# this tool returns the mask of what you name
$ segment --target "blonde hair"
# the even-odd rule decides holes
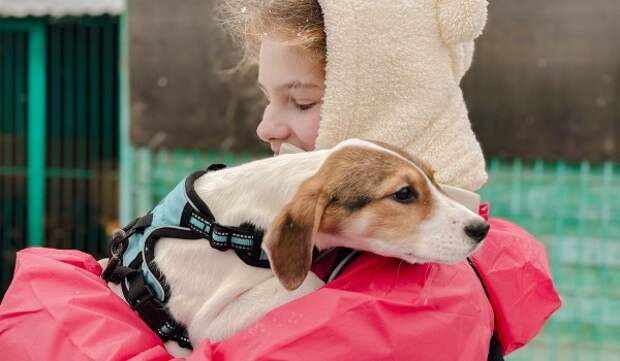
[[[283,42],[306,49],[324,65],[326,58],[326,37],[322,10],[317,0],[222,0],[217,10],[217,18],[224,27],[241,46],[243,50],[243,57],[238,66],[257,64],[258,54],[262,40],[266,35],[273,35],[284,39]]]

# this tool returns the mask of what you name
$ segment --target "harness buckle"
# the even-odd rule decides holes
[[[113,234],[110,241],[109,248],[110,260],[109,258],[108,263],[105,269],[101,274],[101,278],[107,281],[112,281],[112,275],[119,265],[122,257],[128,246],[128,238],[133,234],[132,231],[126,232],[122,229],[117,229]]]
[[[152,292],[149,287],[146,286],[142,288],[143,292],[137,297],[133,300],[133,305],[134,309],[138,310],[143,308],[154,300],[155,300],[155,296]]]
[[[122,229],[117,229],[113,234],[111,238],[109,251],[111,256],[114,258],[119,258],[123,255],[126,250],[128,246],[128,238],[131,236],[132,232],[127,233]]]

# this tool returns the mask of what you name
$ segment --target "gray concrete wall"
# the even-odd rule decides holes
[[[620,160],[620,0],[518,0],[491,0],[489,8],[489,20],[485,32],[478,42],[474,63],[462,84],[474,127],[488,156],[578,160],[587,159],[596,160],[609,159]]]

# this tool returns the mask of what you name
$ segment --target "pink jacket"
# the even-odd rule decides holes
[[[500,219],[492,219],[490,233],[484,245],[472,258],[489,293],[487,297],[476,274],[466,261],[454,265],[424,264],[411,265],[400,261],[371,254],[362,254],[335,280],[316,292],[274,310],[254,325],[221,342],[211,343],[207,340],[197,346],[189,360],[249,361],[254,360],[438,360],[485,361],[487,356],[490,338],[496,326],[505,354],[525,344],[537,334],[545,321],[560,305],[560,299],[553,286],[544,247],[530,235],[515,225]],[[172,359],[158,338],[119,297],[112,293],[99,277],[101,268],[92,257],[79,251],[32,248],[18,252],[14,279],[0,307],[0,357],[4,360],[142,360],[159,361]]]

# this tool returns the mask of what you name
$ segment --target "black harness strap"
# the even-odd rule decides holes
[[[135,269],[126,276],[125,282],[121,282],[121,287],[125,298],[133,310],[137,312],[141,318],[164,342],[172,340],[178,343],[182,348],[193,349],[186,330],[184,326],[175,321],[166,308],[164,304],[157,299],[150,289],[145,283],[142,274],[137,270],[142,262],[138,262]]]
[[[196,172],[187,177],[185,183],[185,192],[189,202],[184,206],[178,227],[168,226],[153,229],[144,241],[144,247],[126,267],[121,261],[128,246],[129,238],[136,233],[143,234],[153,221],[152,209],[147,215],[136,219],[113,235],[109,247],[110,257],[108,264],[100,277],[109,282],[120,283],[124,297],[132,309],[136,311],[145,323],[164,341],[176,341],[181,347],[192,349],[186,328],[172,317],[165,305],[171,295],[164,276],[153,263],[155,244],[161,237],[172,237],[193,240],[205,238],[209,241],[212,247],[222,251],[233,249],[244,262],[250,265],[260,267],[269,267],[269,263],[261,247],[263,232],[250,225],[243,225],[239,227],[225,227],[217,224],[211,211],[197,194],[193,186],[196,179],[208,172],[225,168],[220,164],[213,164],[207,170]],[[164,291],[162,301],[154,294],[154,290],[146,283],[142,270],[144,259],[145,265]]]
[[[335,249],[337,253],[334,262],[334,266],[330,273],[327,274],[324,280],[326,283],[330,282],[339,276],[343,272],[345,268],[353,262],[362,252],[351,249],[342,247],[342,248]]]
[[[262,240],[264,235],[263,231],[249,224],[244,224],[238,227],[234,227],[224,226],[217,224],[212,212],[207,205],[198,195],[195,190],[194,183],[196,179],[208,172],[215,171],[225,168],[225,165],[219,164],[212,164],[204,171],[199,171],[188,176],[185,182],[185,189],[189,202],[183,209],[180,224],[181,227],[187,227],[203,238],[209,241],[212,247],[221,251],[234,250],[240,259],[249,265],[254,267],[269,268],[270,266],[267,256],[261,249]]]
[[[503,353],[503,349],[497,334],[497,330],[495,330],[491,338],[490,343],[489,350],[488,361],[504,361]],[[469,264],[473,269],[481,284],[486,296],[490,300],[489,294],[481,277],[479,273],[472,260],[468,256],[467,260]]]

